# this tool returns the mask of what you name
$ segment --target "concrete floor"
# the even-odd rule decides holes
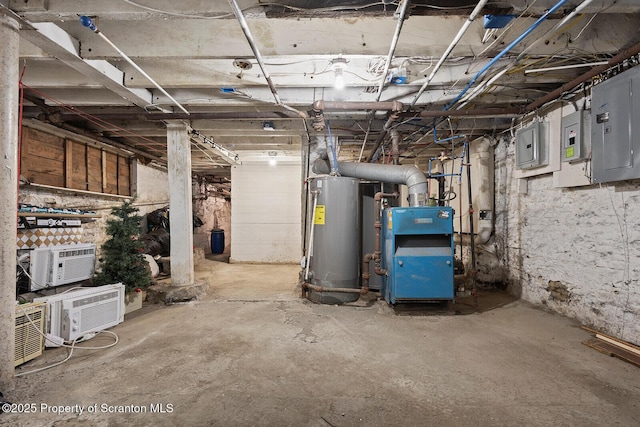
[[[456,309],[394,311],[381,301],[369,300],[350,306],[321,306],[299,299],[296,285],[299,267],[288,265],[239,265],[207,261],[198,266],[197,277],[212,282],[213,294],[205,300],[168,306],[153,304],[127,316],[125,322],[111,329],[121,341],[108,350],[76,350],[70,360],[61,366],[17,379],[16,389],[6,397],[14,403],[35,404],[35,414],[0,414],[0,425],[23,426],[129,425],[184,426],[516,426],[594,426],[611,425],[634,426],[640,424],[640,369],[580,344],[589,334],[567,319],[500,296],[481,294],[480,302],[494,298],[493,309],[466,315],[454,315]],[[65,349],[49,349],[43,356],[23,366],[22,372],[65,358]],[[108,343],[111,339],[99,336],[81,345]],[[55,405],[67,405],[70,412],[58,414],[52,412]],[[118,414],[107,411],[132,410],[147,412]]]

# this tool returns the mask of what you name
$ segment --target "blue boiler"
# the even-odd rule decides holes
[[[435,300],[454,300],[454,261],[453,222],[454,212],[451,207],[428,207],[398,207],[384,209],[382,214],[381,253],[381,267],[387,270],[387,274],[383,277],[382,294],[387,302],[393,304],[400,302],[423,302]]]

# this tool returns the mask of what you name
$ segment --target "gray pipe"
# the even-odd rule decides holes
[[[410,206],[422,206],[426,204],[426,196],[428,189],[427,179],[425,175],[421,170],[414,166],[408,165],[387,165],[372,163],[338,162],[338,171],[340,175],[362,179],[397,184],[406,184],[408,187]],[[318,159],[313,163],[313,171],[317,174],[328,174],[331,170],[329,165],[326,161]]]

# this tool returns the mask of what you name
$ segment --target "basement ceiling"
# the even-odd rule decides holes
[[[20,20],[20,70],[25,91],[24,118],[35,118],[130,151],[143,161],[166,165],[166,121],[184,120],[203,137],[193,136],[193,173],[202,176],[227,176],[236,154],[239,160],[276,153],[280,156],[299,156],[308,144],[329,136],[338,147],[340,160],[388,161],[391,129],[399,132],[401,163],[422,165],[444,148],[438,141],[499,134],[512,126],[512,119],[561,86],[640,42],[640,3],[635,0],[570,0],[562,2],[547,0],[498,0],[483,2],[483,7],[446,58],[440,61],[478,3],[472,0],[375,1],[248,1],[89,0],[85,1],[39,0],[0,0],[0,12]],[[498,16],[498,28],[485,28],[485,15]],[[80,16],[89,16],[100,34],[80,24]],[[342,71],[345,88],[335,89],[336,70]],[[566,92],[554,97],[571,101],[573,93]],[[590,85],[589,80],[572,90],[578,93]]]

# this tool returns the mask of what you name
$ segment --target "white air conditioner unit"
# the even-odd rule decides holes
[[[26,304],[17,305],[15,311],[15,367],[39,356],[42,354],[44,345],[44,338],[43,334],[45,329],[45,310],[46,304],[42,303],[30,303]]]
[[[87,334],[100,331],[116,325],[124,321],[125,304],[124,300],[125,292],[125,286],[120,283],[91,288],[82,288],[68,292],[34,299],[34,302],[47,302],[47,334],[55,337],[59,337],[64,341],[71,342]],[[53,343],[49,340],[44,344],[48,347],[56,346],[56,339]]]
[[[32,277],[30,284],[30,291],[34,291],[50,287],[53,287],[88,279],[93,276],[95,263],[96,249],[96,244],[74,244],[70,245],[64,245],[42,248],[37,248],[30,252],[30,273]]]

